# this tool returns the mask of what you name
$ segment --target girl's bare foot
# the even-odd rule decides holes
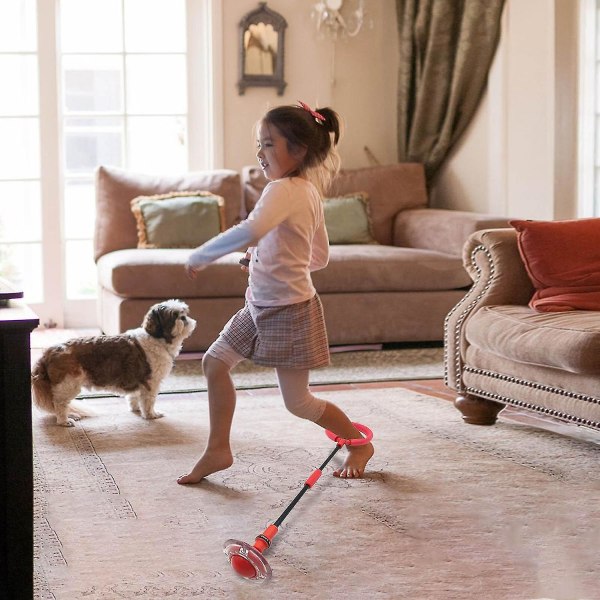
[[[373,446],[371,443],[361,446],[348,447],[348,453],[345,461],[341,468],[333,472],[334,476],[344,478],[359,478],[363,476],[364,470],[366,465],[375,452]]]
[[[177,479],[177,483],[182,484],[190,484],[197,483],[210,474],[229,468],[233,463],[233,457],[230,451],[214,451],[206,450],[202,456],[189,473],[181,476]]]

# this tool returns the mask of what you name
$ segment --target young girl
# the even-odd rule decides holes
[[[191,471],[177,480],[181,484],[196,483],[209,474],[231,467],[233,460],[230,441],[230,432],[236,401],[236,393],[230,373],[231,369],[246,357],[257,364],[275,367],[280,390],[287,408],[295,415],[312,421],[345,439],[362,437],[349,419],[335,404],[315,397],[309,390],[309,369],[329,364],[329,350],[321,303],[312,282],[310,272],[324,267],[328,264],[329,249],[321,195],[340,167],[336,147],[340,134],[339,116],[330,107],[312,111],[304,102],[298,106],[282,106],[269,110],[257,126],[258,161],[269,183],[247,219],[194,250],[188,260],[186,271],[192,278],[210,262],[230,252],[246,248],[249,276],[245,307],[235,314],[205,354],[203,364],[208,390],[210,431],[205,451]],[[348,454],[342,467],[334,475],[347,478],[361,477],[374,451],[371,444],[348,447]]]

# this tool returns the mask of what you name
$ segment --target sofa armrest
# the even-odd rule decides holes
[[[506,228],[508,224],[508,218],[472,212],[443,209],[424,208],[403,210],[396,217],[394,222],[393,241],[395,246],[409,247],[434,250],[458,256],[462,255],[462,250],[468,236],[478,230],[497,228]]]
[[[527,273],[519,252],[516,232],[513,228],[480,230],[469,236],[463,248],[463,263],[474,283],[468,292],[446,317],[444,327],[445,367],[445,381],[447,386],[459,392],[462,390],[461,378],[462,364],[465,359],[468,342],[465,335],[466,325],[471,315],[484,306],[495,305],[527,305],[534,292],[534,287]]]

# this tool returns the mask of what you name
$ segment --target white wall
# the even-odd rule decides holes
[[[578,1],[574,0],[506,0],[501,41],[491,70],[486,94],[473,121],[453,151],[431,190],[432,203],[436,206],[536,219],[576,218],[577,214],[576,195],[577,135],[577,44]],[[352,39],[338,41],[336,47],[327,39],[318,39],[311,16],[312,0],[271,0],[267,5],[286,17],[285,79],[288,84],[283,96],[278,96],[275,88],[249,88],[243,96],[238,95],[239,20],[248,12],[259,6],[254,0],[223,0],[223,49],[223,166],[236,169],[255,162],[252,127],[267,108],[282,103],[295,103],[299,98],[313,105],[330,105],[342,115],[346,123],[346,134],[340,148],[344,166],[351,168],[370,164],[363,147],[368,146],[382,164],[396,162],[398,40],[395,3],[391,0],[366,0],[366,7],[375,25]],[[335,50],[335,71],[331,66]]]
[[[533,219],[550,219],[573,218],[577,217],[577,91],[578,3],[574,0],[507,0],[503,18],[502,38],[490,74],[487,93],[474,120],[441,172],[432,194],[434,205]]]
[[[328,39],[318,39],[315,25],[311,18],[312,0],[270,0],[267,7],[278,12],[287,20],[284,73],[287,86],[283,95],[279,97],[275,88],[249,87],[243,96],[238,94],[237,84],[239,67],[239,22],[246,13],[259,7],[255,0],[223,0],[223,166],[238,170],[244,165],[255,164],[255,141],[252,135],[253,125],[269,107],[281,104],[294,104],[300,99],[313,106],[332,106],[343,118],[347,129],[339,148],[344,166],[350,168],[368,165],[369,161],[363,149],[366,144],[382,164],[397,162],[396,137],[396,93],[398,50],[395,3],[390,0],[366,0],[366,8],[373,21],[373,28],[364,30],[355,38],[338,41],[335,46],[335,70],[331,69],[335,45]],[[348,0],[350,8],[355,0]]]

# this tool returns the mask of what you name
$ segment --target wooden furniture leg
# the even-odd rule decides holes
[[[504,404],[481,398],[468,394],[457,396],[454,402],[454,406],[462,413],[464,422],[477,425],[492,425],[496,423],[498,413],[506,406]]]

